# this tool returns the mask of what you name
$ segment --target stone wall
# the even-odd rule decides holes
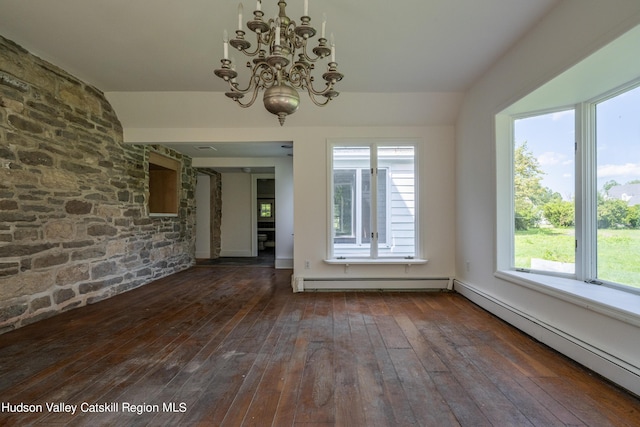
[[[213,171],[210,180],[210,212],[211,216],[210,227],[211,231],[210,242],[210,258],[219,258],[221,250],[221,230],[222,208],[222,182],[220,173]]]
[[[191,166],[191,160],[161,146],[139,146],[123,144],[121,123],[101,91],[75,78],[59,68],[32,55],[16,44],[0,37],[0,334],[57,313],[104,299],[189,267],[195,260],[195,190],[196,172]],[[149,217],[148,212],[148,158],[151,150],[182,161],[180,209],[177,217]]]

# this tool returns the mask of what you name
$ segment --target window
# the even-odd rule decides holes
[[[415,146],[407,144],[371,143],[373,144],[336,144],[331,147],[331,189],[331,227],[332,231],[331,246],[331,258],[356,258],[414,257],[416,253],[416,216],[415,207],[416,189]]]
[[[597,191],[595,199],[597,216],[596,253],[596,266],[595,277],[599,280],[624,284],[640,288],[640,86],[595,103],[595,147]]]
[[[513,172],[514,198],[514,267],[519,268],[575,274],[575,170],[574,166],[575,140],[575,115],[572,109],[516,119],[514,123]]]
[[[515,269],[569,277],[588,282],[640,293],[640,87],[637,83],[577,104],[571,109],[527,116],[511,116],[512,139],[511,164],[511,202],[512,221],[510,269]]]
[[[169,215],[173,216],[178,215],[180,162],[153,152],[151,152],[149,159],[149,213],[152,215]]]
[[[274,202],[271,200],[267,201],[263,200],[259,200],[259,218],[262,219],[273,219],[274,217],[274,208],[273,210]]]

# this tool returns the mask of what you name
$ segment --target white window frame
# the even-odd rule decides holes
[[[640,88],[640,77],[604,93],[584,103],[582,118],[585,130],[584,144],[589,153],[585,153],[583,167],[588,168],[590,174],[582,186],[588,190],[585,194],[585,228],[583,236],[584,245],[584,269],[585,273],[583,280],[608,287],[640,295],[640,287],[636,287],[606,280],[597,277],[597,235],[598,231],[597,222],[597,162],[596,158],[598,142],[596,136],[596,110],[597,104],[619,96],[632,90]]]
[[[419,209],[419,197],[420,145],[418,140],[413,138],[409,139],[388,139],[369,139],[363,140],[346,139],[328,140],[327,145],[327,151],[328,205],[327,259],[325,261],[329,263],[353,263],[353,261],[362,261],[368,263],[398,263],[399,259],[404,264],[425,263],[421,256]],[[379,246],[377,234],[370,242],[369,256],[338,257],[334,255],[333,216],[334,197],[333,188],[333,148],[342,146],[347,147],[370,147],[370,165],[377,165],[377,148],[381,146],[402,146],[413,147],[414,151],[413,165],[414,163],[414,256],[409,257],[401,256],[379,256],[378,251]],[[391,177],[392,173],[390,169],[382,168],[387,170],[386,179],[387,183],[386,196],[388,202],[386,208],[387,212],[386,219],[387,241],[382,244],[390,248],[391,232]],[[372,191],[371,199],[372,209],[376,209],[377,203],[377,169],[372,176],[372,186],[376,191]],[[372,219],[371,228],[377,230],[377,214]],[[346,167],[343,169],[355,169],[360,172],[363,168],[358,167]]]
[[[516,230],[514,221],[515,215],[515,197],[513,181],[514,181],[514,154],[515,144],[511,143],[509,152],[510,162],[510,181],[511,185],[510,200],[510,204],[511,230],[510,229],[511,243],[509,246],[509,269],[516,271],[525,271],[534,272],[538,274],[547,274],[575,279],[577,277],[576,273],[569,273],[555,272],[543,270],[525,269],[515,266],[515,245],[514,239]],[[574,110],[576,123],[578,122],[579,106],[575,105],[570,105],[557,108],[542,110],[520,114],[514,114],[509,117],[510,124],[509,129],[511,142],[515,142],[515,121],[523,119],[532,118],[544,115],[571,110]],[[576,184],[575,189],[575,216],[574,220],[576,229],[578,228],[578,218],[580,215],[581,207],[579,203],[578,174],[578,152],[574,150]],[[575,259],[575,271],[578,272],[578,251],[576,248]],[[576,230],[576,240],[578,239],[578,233]],[[576,128],[576,136],[578,132]]]
[[[640,296],[640,288],[620,283],[616,283],[597,278],[597,175],[596,152],[597,148],[596,133],[596,105],[626,92],[640,87],[640,79],[635,79],[592,98],[573,104],[551,109],[514,114],[497,114],[495,122],[495,130],[498,146],[496,151],[497,233],[496,270],[499,277],[510,272],[525,273],[571,279],[582,282],[584,286],[598,285],[635,294]],[[575,274],[558,273],[554,272],[523,269],[514,267],[515,256],[514,239],[515,234],[514,217],[513,167],[514,157],[514,121],[520,119],[568,109],[575,109],[576,144],[575,159],[575,235],[576,241]],[[504,145],[507,140],[510,142],[508,151]]]

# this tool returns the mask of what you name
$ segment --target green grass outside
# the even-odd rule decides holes
[[[604,229],[598,231],[598,278],[600,279],[636,287],[640,287],[640,230],[623,229],[619,230]],[[565,263],[575,263],[574,242],[574,228],[538,228],[525,231],[517,231],[515,237],[515,266],[519,268],[531,268],[531,259],[536,258]]]

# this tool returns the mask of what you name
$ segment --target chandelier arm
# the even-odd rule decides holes
[[[295,21],[291,20],[285,31],[285,36],[286,42],[289,46],[289,48],[292,54],[292,56],[299,47],[297,41],[298,37],[295,33]]]
[[[270,42],[270,37],[271,31],[264,33],[259,33],[255,32],[256,39],[257,45],[254,51],[250,52],[245,49],[241,49],[235,48],[244,54],[249,57],[253,57],[260,53],[263,47],[269,46]],[[271,19],[269,21],[269,26],[275,20]]]
[[[239,89],[238,87],[238,83],[236,82],[229,81],[230,90],[233,92],[244,94],[248,93],[252,88],[253,86],[253,80],[250,80],[249,85],[244,89]]]
[[[291,46],[293,47],[292,52],[300,50],[303,58],[307,61],[312,62],[316,62],[321,56],[312,57],[308,54],[307,49],[308,40],[307,38],[296,36],[295,31],[290,42]]]
[[[247,87],[243,89],[239,88],[237,83],[230,81],[229,82],[230,87],[233,92],[244,94],[248,93],[252,90],[262,88],[266,88],[269,84],[273,84],[276,78],[271,69],[265,62],[259,62],[253,67]]]
[[[306,80],[306,84],[305,86],[310,95],[312,94],[318,96],[322,96],[329,92],[329,91],[333,90],[334,83],[330,82],[326,83],[326,87],[322,90],[318,90],[314,88],[312,82],[308,79],[304,79]]]
[[[304,88],[309,81],[310,73],[308,67],[299,64],[295,64],[290,68],[289,75],[289,81],[292,86],[298,88]]]
[[[326,82],[326,86],[321,90],[316,89],[313,85],[313,81],[309,67],[295,63],[290,69],[289,80],[290,84],[294,87],[304,89],[308,91],[310,97],[313,97],[310,95],[323,96],[327,94],[327,93],[334,92],[335,81],[330,80]],[[326,101],[325,103],[321,105],[326,105]]]
[[[256,72],[259,66],[256,66],[256,71],[252,72],[252,77],[255,81],[256,86],[264,88],[270,87],[276,82],[277,78],[277,73],[274,73],[271,67],[269,67],[267,63],[262,63],[261,65],[262,70],[258,73]]]
[[[252,52],[247,51],[246,49],[242,49],[236,48],[238,51],[249,57],[253,57],[257,55],[260,52],[262,45],[259,40],[254,51]]]
[[[316,99],[316,94],[314,94],[307,86],[307,92],[308,90],[309,97],[315,105],[322,107],[328,104],[329,102],[332,98],[326,97],[325,98],[324,102],[321,102]]]
[[[245,108],[252,106],[257,98],[257,95],[259,90],[259,86],[256,85],[253,90],[253,93],[251,98],[250,101],[244,104],[239,100],[242,98],[235,98],[234,100],[240,107]]]
[[[316,62],[324,57],[317,55],[313,56],[313,57],[308,54],[307,48],[307,44],[308,44],[306,39],[303,39],[303,42],[300,47],[302,51],[304,58],[308,61],[312,62]]]

